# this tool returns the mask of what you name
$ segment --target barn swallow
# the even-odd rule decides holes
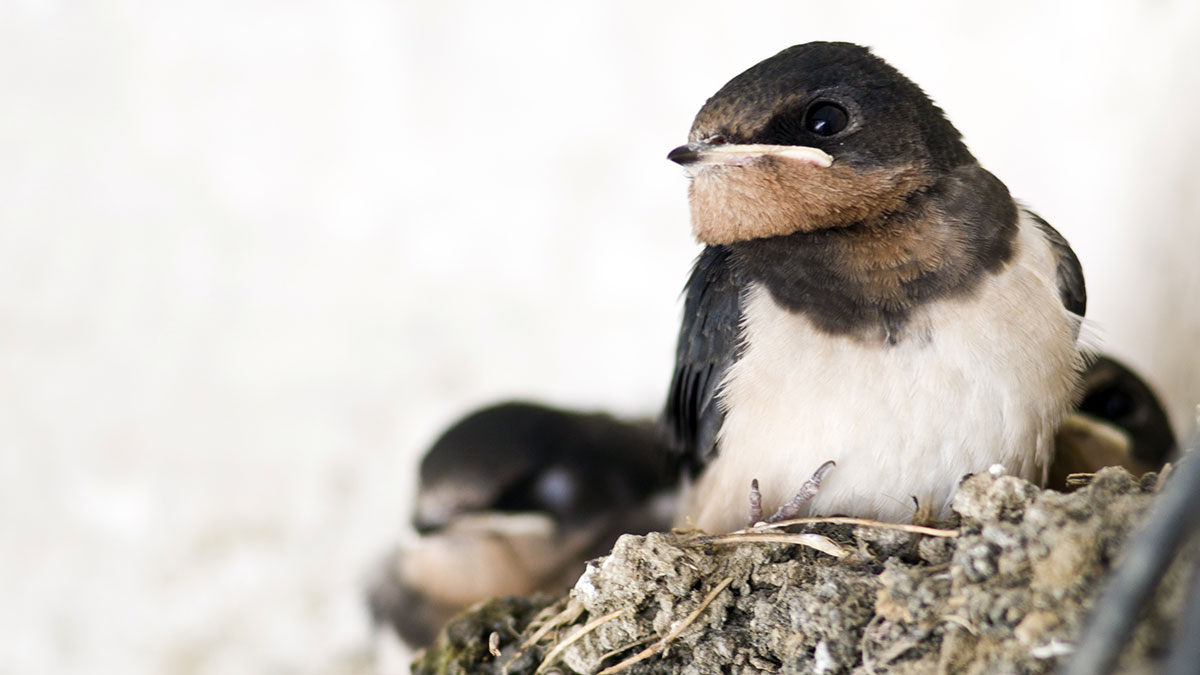
[[[562,592],[584,571],[586,560],[607,552],[619,535],[661,529],[670,523],[669,491],[678,476],[669,468],[660,430],[651,422],[619,420],[608,415],[561,410],[528,403],[503,403],[471,413],[445,430],[422,459],[412,525],[421,535],[412,546],[388,555],[369,584],[368,605],[377,624],[389,625],[411,646],[427,645],[447,618],[477,602],[498,596],[527,594],[538,590]]]
[[[1060,489],[1065,486],[1069,475],[1075,473],[1094,473],[1105,466],[1120,466],[1139,476],[1149,471],[1157,471],[1177,452],[1177,443],[1166,412],[1152,388],[1128,366],[1108,356],[1099,356],[1087,367],[1082,377],[1082,399],[1072,414],[1064,420],[1055,437],[1055,453],[1047,486]]]
[[[947,516],[950,496],[962,476],[1000,464],[1012,474],[1044,484],[1056,429],[1072,404],[1083,364],[1079,336],[1087,298],[1080,264],[1065,239],[1041,218],[1016,203],[1002,182],[979,165],[942,111],[915,84],[863,46],[818,42],[791,47],[739,74],[708,99],[694,120],[687,142],[667,155],[687,169],[693,233],[704,245],[685,289],[684,314],[664,419],[693,477],[677,520],[714,533],[744,526],[748,489],[755,483],[763,512],[782,516],[837,513],[893,520],[912,519],[914,499],[930,517]],[[804,504],[791,498],[815,485],[820,485]]]

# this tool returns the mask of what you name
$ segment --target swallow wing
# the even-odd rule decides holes
[[[1078,259],[1065,238],[1046,221],[1036,214],[1030,214],[1047,240],[1058,261],[1057,272],[1058,287],[1063,305],[1072,313],[1080,317],[1085,316],[1087,297],[1082,269]]]
[[[719,402],[719,388],[729,367],[738,358],[741,317],[740,298],[743,287],[731,263],[729,248],[722,246],[709,246],[697,259],[686,287],[683,318],[677,347],[676,364],[664,415],[664,422],[676,448],[690,468],[698,469],[715,457],[717,433],[723,421],[724,412]]]

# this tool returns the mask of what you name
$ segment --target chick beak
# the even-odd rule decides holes
[[[820,149],[806,146],[751,144],[733,144],[702,142],[678,146],[667,154],[668,159],[692,170],[710,166],[748,166],[768,157],[774,157],[824,168],[831,166],[834,158]]]

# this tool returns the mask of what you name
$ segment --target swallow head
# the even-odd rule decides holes
[[[704,244],[717,245],[872,222],[904,208],[913,195],[930,188],[945,171],[975,161],[962,141],[960,134],[918,86],[864,47],[846,43],[817,42],[791,47],[741,73],[708,99],[695,118],[686,144],[671,151],[667,158],[686,167],[690,178],[689,196],[694,233]]]

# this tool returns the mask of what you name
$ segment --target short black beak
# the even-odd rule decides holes
[[[668,160],[672,161],[684,166],[695,162],[699,157],[699,146],[692,144],[677,147],[670,151],[667,156]]]

